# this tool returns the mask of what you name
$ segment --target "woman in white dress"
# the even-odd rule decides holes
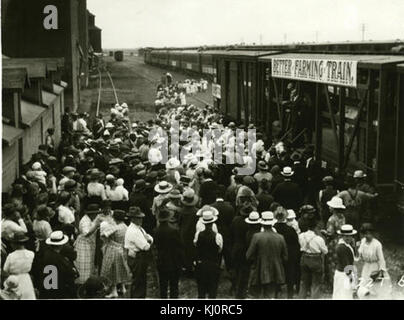
[[[361,299],[391,299],[392,287],[391,279],[388,274],[384,257],[382,244],[374,236],[375,230],[371,223],[364,223],[361,228],[361,235],[363,236],[358,250],[359,254],[359,260],[364,262],[362,269],[358,292],[358,297]]]
[[[364,223],[361,228],[361,233],[363,236],[358,251],[360,260],[364,262],[362,270],[361,276],[364,281],[371,279],[370,274],[371,276],[372,272],[379,271],[386,272],[386,265],[383,253],[382,244],[374,236],[375,231],[373,227],[370,223]]]
[[[17,277],[22,300],[35,300],[36,298],[35,292],[30,274],[31,269],[35,254],[31,251],[25,249],[24,243],[30,239],[23,233],[16,233],[12,241],[11,240],[11,245],[15,250],[7,256],[3,269],[5,274],[9,275],[13,275]]]

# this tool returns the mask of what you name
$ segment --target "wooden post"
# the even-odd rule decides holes
[[[322,153],[322,134],[321,111],[319,103],[320,88],[320,84],[316,82],[315,87],[316,85],[315,96],[315,155],[316,159],[321,159]]]
[[[339,140],[339,144],[338,161],[340,172],[343,172],[344,166],[345,141],[345,87],[339,87],[339,134],[338,132]]]

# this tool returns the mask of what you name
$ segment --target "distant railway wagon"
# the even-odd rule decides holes
[[[197,73],[201,73],[200,57],[200,53],[196,50],[185,50],[187,51],[182,51],[181,56],[181,69],[185,71]]]
[[[115,51],[114,53],[114,57],[116,61],[120,62],[123,61],[124,57],[124,55],[123,51]]]
[[[258,58],[262,56],[278,53],[273,51],[251,51],[232,50],[228,51],[222,51],[212,52],[213,61],[216,61],[217,75],[217,83],[220,85],[221,95],[219,107],[229,118],[247,124],[254,119],[257,119],[257,111],[259,93],[258,91]]]
[[[213,77],[217,72],[217,68],[213,55],[218,51],[204,51],[200,52],[200,63],[201,73],[205,75],[209,75]]]
[[[175,70],[177,69],[181,69],[182,51],[168,51],[168,63],[169,67]]]

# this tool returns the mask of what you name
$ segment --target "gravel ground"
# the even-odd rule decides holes
[[[106,57],[105,62],[111,73],[117,92],[119,103],[126,102],[129,106],[131,119],[145,121],[154,118],[154,104],[156,88],[163,73],[168,71],[153,66],[145,65],[141,57],[125,57],[124,62],[115,62],[111,57]],[[384,246],[384,252],[387,265],[393,284],[393,298],[398,299],[404,299],[404,287],[398,285],[399,281],[404,274],[404,243],[399,244],[397,240],[390,237],[392,228],[398,229],[399,240],[403,242],[404,228],[401,221],[397,223],[389,217],[386,225],[383,226],[383,231],[379,238]],[[98,80],[92,80],[88,89],[82,91],[80,112],[88,111],[91,115],[95,115],[96,104],[98,93]],[[100,111],[107,115],[111,106],[115,103],[115,99],[108,76],[103,72],[102,83],[103,91],[101,101]],[[197,287],[194,279],[183,277],[180,282],[180,298],[197,298]],[[206,104],[213,104],[210,85],[208,91],[203,93],[198,93],[194,98],[189,96],[187,101],[201,107]],[[219,283],[218,298],[232,298],[230,291],[231,283],[223,271]],[[159,298],[156,272],[149,270],[148,298]],[[189,78],[198,78],[198,76],[189,76],[178,72],[170,71],[176,82]],[[329,294],[324,294],[323,299],[331,298]]]

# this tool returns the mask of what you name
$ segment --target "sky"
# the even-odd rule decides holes
[[[317,42],[358,41],[362,40],[362,25],[365,25],[365,40],[383,40],[404,39],[404,0],[207,0],[87,0],[88,9],[96,16],[95,24],[102,29],[103,49],[114,48],[161,47],[171,46],[175,47],[213,45],[226,45],[240,43],[273,44],[278,43]]]

